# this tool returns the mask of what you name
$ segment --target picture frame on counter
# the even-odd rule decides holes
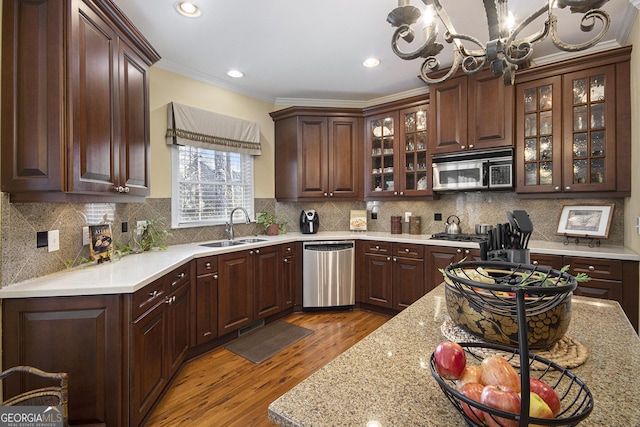
[[[560,214],[556,235],[597,238],[608,238],[610,226],[613,214],[615,204],[605,204],[601,205],[564,205]]]

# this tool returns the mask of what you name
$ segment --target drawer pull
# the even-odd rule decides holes
[[[289,260],[286,258],[283,259],[284,263],[289,263]]]
[[[462,253],[462,250],[461,249],[457,249],[456,251],[458,254]]]
[[[595,271],[595,267],[593,265],[589,265],[588,268],[589,271]]]
[[[218,278],[218,274],[214,274],[213,277],[214,280],[217,280]]]
[[[405,252],[408,253],[410,252],[410,249],[409,248],[405,248]]]
[[[149,297],[152,299],[156,298],[159,294],[160,292],[157,290],[153,290],[155,291],[149,292]]]
[[[170,305],[176,301],[176,297],[175,295],[171,297],[167,297],[165,300],[165,303]]]
[[[537,260],[534,260],[532,263],[532,264],[537,266],[539,263]]]
[[[395,257],[393,257],[393,261],[396,262],[397,262],[397,258]]]
[[[205,264],[205,268],[207,269],[211,269],[211,264],[210,262],[206,262]]]
[[[379,244],[378,246],[377,244],[375,247],[376,250],[379,250],[380,248]]]
[[[387,257],[387,261],[390,261],[391,259],[391,257]]]
[[[466,248],[464,252],[465,254],[466,255],[467,255],[471,252],[467,249]]]

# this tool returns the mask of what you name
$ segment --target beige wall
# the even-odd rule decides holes
[[[255,183],[255,198],[273,198],[275,194],[274,179],[274,124],[268,113],[275,110],[274,105],[264,102],[158,68],[152,66],[150,84],[150,128],[151,150],[151,198],[169,198],[171,194],[171,162],[170,147],[166,145],[167,114],[166,109],[167,104],[172,101],[225,115],[256,122],[260,125],[262,155],[256,157],[254,165]]]
[[[625,245],[639,253],[640,251],[640,237],[637,232],[636,225],[637,218],[640,217],[640,168],[636,167],[640,164],[640,17],[637,17],[631,33],[629,37],[628,44],[634,45],[631,60],[631,91],[632,139],[632,168],[631,172],[632,188],[632,194],[630,198],[626,200],[625,207]]]

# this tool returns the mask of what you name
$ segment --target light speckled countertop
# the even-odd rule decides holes
[[[11,298],[113,294],[132,293],[189,261],[199,257],[249,249],[280,243],[287,243],[299,241],[352,239],[357,240],[374,240],[467,248],[478,248],[478,243],[440,240],[431,240],[431,234],[412,235],[408,234],[393,234],[386,232],[324,232],[313,234],[290,233],[273,237],[267,236],[256,236],[266,241],[216,249],[199,245],[201,242],[171,246],[165,251],[153,251],[140,254],[126,256],[116,262],[106,262],[100,265],[60,272],[14,284],[0,288],[0,299]],[[538,253],[636,261],[640,261],[640,255],[628,248],[621,246],[603,246],[591,248],[584,244],[578,245],[574,243],[567,245],[556,242],[532,241],[529,246],[532,254]]]
[[[393,318],[340,356],[272,403],[269,408],[269,419],[282,426],[365,426],[372,421],[377,421],[380,426],[427,426],[440,427],[464,425],[464,421],[444,395],[429,370],[430,357],[438,342],[445,340],[440,331],[446,311],[443,284]],[[637,390],[640,379],[640,340],[617,302],[604,300],[573,297],[572,319],[568,334],[583,344],[590,354],[585,364],[571,370],[591,389],[594,400],[594,410],[579,426],[640,426],[640,395]]]

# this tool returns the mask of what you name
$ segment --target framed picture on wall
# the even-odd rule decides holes
[[[565,205],[561,211],[557,230],[556,234],[560,235],[581,237],[600,238],[607,238],[608,236],[614,208],[615,204],[607,204],[603,205]]]
[[[112,231],[110,224],[102,224],[98,225],[93,225],[89,226],[90,242],[90,256],[99,263],[106,261],[110,261],[113,253]]]

